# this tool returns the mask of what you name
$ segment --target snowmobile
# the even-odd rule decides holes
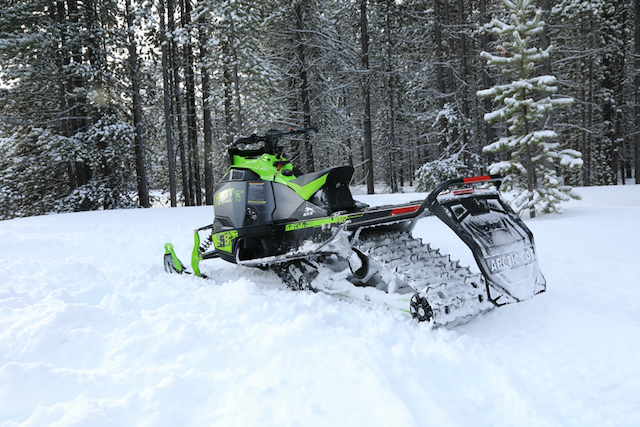
[[[278,142],[283,138],[318,130],[313,127],[286,131],[271,130],[260,136],[255,134],[237,139],[229,149],[230,167],[214,190],[214,223],[195,230],[190,273],[179,260],[171,243],[165,244],[164,266],[167,272],[201,275],[199,262],[216,257],[235,264],[274,271],[291,290],[322,291],[346,300],[355,300],[366,305],[381,305],[406,312],[419,321],[427,321],[436,326],[461,324],[497,306],[525,300],[546,290],[546,282],[539,268],[532,233],[498,192],[503,177],[491,175],[449,180],[439,185],[423,200],[396,205],[372,207],[354,200],[349,187],[355,170],[350,166],[340,166],[303,174],[286,159]],[[475,273],[410,234],[417,221],[430,216],[438,217],[470,248],[481,273]],[[199,233],[207,233],[203,241]]]

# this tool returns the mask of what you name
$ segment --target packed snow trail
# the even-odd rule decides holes
[[[162,264],[162,244],[172,240],[178,253],[190,253],[192,229],[213,219],[211,207],[93,212],[28,218],[0,222],[0,426],[296,426],[356,425],[453,426],[640,426],[640,314],[640,273],[637,244],[640,239],[640,186],[575,189],[585,200],[565,203],[565,213],[525,221],[535,236],[541,268],[548,282],[547,292],[526,302],[498,308],[454,329],[432,330],[400,313],[350,304],[320,293],[288,291],[273,273],[228,264],[219,260],[202,263],[203,271],[214,280],[165,274]],[[471,253],[449,228],[432,217],[420,221],[413,234],[474,268]],[[419,198],[416,194],[357,197],[371,205],[402,202]]]

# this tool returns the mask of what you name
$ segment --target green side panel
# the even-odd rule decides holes
[[[356,214],[354,215],[345,215],[325,218],[307,221],[288,224],[285,227],[285,232],[298,230],[306,228],[316,228],[321,227],[325,225],[332,224],[341,224],[345,222],[350,219],[359,217],[364,214]]]
[[[233,242],[238,236],[238,230],[230,230],[232,231],[227,231],[219,233],[214,234],[212,237],[215,248],[218,250],[229,253],[232,253]]]
[[[317,191],[323,186],[324,186],[328,177],[328,174],[326,174],[321,177],[315,180],[310,182],[302,187],[290,181],[287,185],[295,191],[300,196],[304,199],[307,200]]]

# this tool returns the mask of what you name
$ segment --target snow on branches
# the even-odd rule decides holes
[[[439,184],[448,180],[468,176],[468,169],[460,157],[460,152],[452,157],[441,159],[424,164],[415,172],[416,180],[416,192],[430,192]]]
[[[516,191],[513,203],[520,213],[528,209],[532,218],[538,208],[543,212],[561,212],[560,202],[576,196],[568,186],[564,186],[556,174],[556,166],[571,169],[582,167],[581,154],[574,150],[558,151],[557,134],[551,129],[538,129],[554,108],[567,106],[573,102],[573,98],[551,98],[557,92],[556,79],[553,75],[531,76],[537,64],[548,59],[553,46],[543,49],[531,46],[531,39],[543,31],[545,23],[542,19],[542,10],[536,8],[533,0],[502,0],[509,13],[509,23],[494,19],[485,27],[503,41],[496,56],[482,51],[481,56],[487,60],[487,64],[502,67],[502,73],[512,78],[512,82],[476,92],[478,97],[491,97],[500,107],[484,116],[485,121],[492,123],[503,121],[508,122],[508,134],[485,146],[483,151],[495,153],[506,152],[509,156],[489,166],[490,174],[506,174],[505,188]]]

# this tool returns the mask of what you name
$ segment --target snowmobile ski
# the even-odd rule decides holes
[[[194,275],[202,276],[198,263],[207,259],[220,258],[231,263],[272,270],[290,289],[319,291],[372,306],[380,305],[408,313],[419,321],[428,321],[437,326],[465,323],[477,315],[498,306],[526,300],[546,290],[546,283],[539,267],[532,233],[501,196],[499,190],[503,177],[490,175],[450,180],[439,185],[423,200],[395,205],[370,207],[353,199],[349,187],[353,174],[352,166],[340,166],[302,175],[283,155],[278,140],[316,130],[306,128],[284,132],[273,130],[262,136],[253,135],[236,140],[229,152],[231,166],[216,187],[214,195],[215,218],[212,224],[195,230],[191,266]],[[428,216],[435,216],[453,230],[472,252],[481,273],[475,273],[411,235],[416,222]],[[189,273],[176,255],[172,245],[166,243],[164,260],[165,270],[172,273]],[[492,188],[478,188],[479,184],[491,184]],[[201,243],[200,232],[209,232]],[[245,149],[257,143],[259,148]]]

